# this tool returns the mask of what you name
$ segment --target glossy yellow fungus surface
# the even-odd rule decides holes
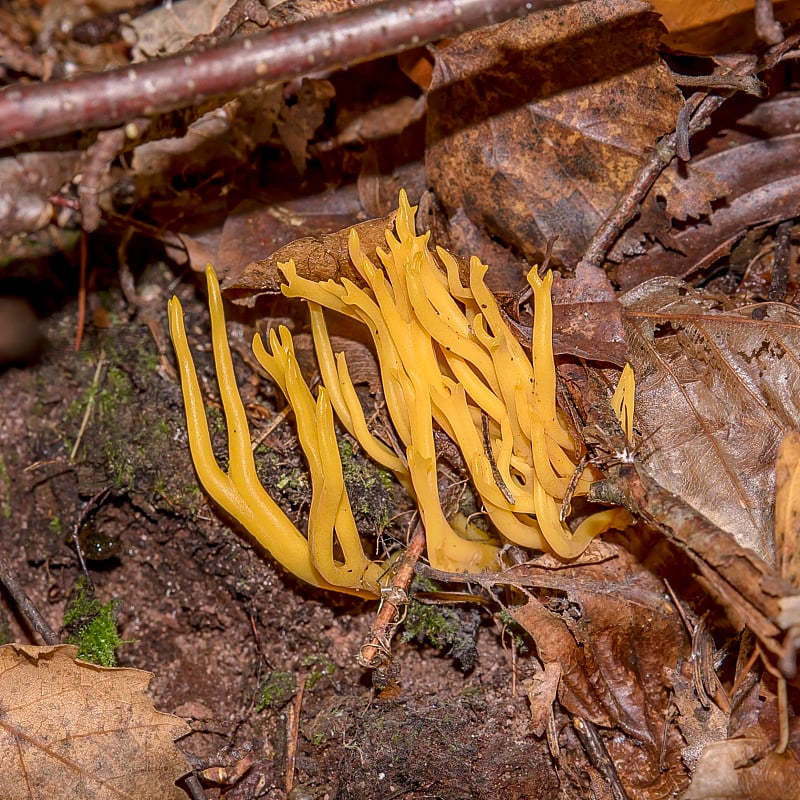
[[[381,264],[373,264],[361,249],[356,231],[350,231],[349,256],[364,282],[362,287],[348,280],[316,282],[299,276],[292,261],[281,265],[286,296],[307,300],[322,384],[315,399],[300,373],[287,329],[269,334],[269,350],[256,335],[254,354],[286,396],[295,413],[299,439],[310,466],[312,493],[307,536],[294,526],[257,480],[245,415],[233,372],[218,285],[212,269],[207,270],[215,361],[229,434],[230,469],[224,473],[213,456],[203,405],[177,299],[169,301],[170,330],[180,366],[192,455],[201,481],[209,494],[288,570],[313,585],[366,595],[379,593],[378,581],[386,568],[366,558],[345,491],[334,429],[334,414],[369,456],[394,474],[415,500],[425,527],[429,562],[438,570],[477,572],[500,567],[499,551],[505,541],[536,550],[550,550],[564,558],[574,558],[603,530],[627,523],[627,513],[616,509],[589,516],[573,530],[558,518],[566,493],[585,494],[592,476],[587,473],[574,480],[578,449],[556,406],[556,375],[552,347],[551,273],[540,278],[534,269],[527,276],[533,291],[534,322],[530,357],[514,336],[484,280],[488,267],[472,257],[468,285],[462,284],[455,258],[439,247],[435,253],[428,247],[429,234],[416,235],[414,209],[401,191],[395,232],[386,232],[387,251],[377,251]],[[351,317],[368,327],[377,354],[386,405],[402,449],[397,452],[370,431],[342,353],[334,353],[327,333],[324,308]],[[442,429],[460,449],[475,490],[498,536],[448,520],[440,504],[434,427]]]

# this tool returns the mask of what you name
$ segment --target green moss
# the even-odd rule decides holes
[[[149,515],[161,510],[176,513],[195,514],[202,501],[190,464],[188,448],[176,446],[176,434],[185,424],[177,386],[165,381],[158,371],[159,357],[151,337],[143,325],[120,323],[104,332],[101,355],[88,346],[82,351],[76,377],[83,389],[64,414],[62,433],[65,448],[71,453],[86,418],[74,459],[81,485],[93,487],[110,482],[115,495],[127,495]],[[103,366],[98,372],[97,363],[102,357]]]
[[[256,448],[255,453],[257,473],[261,483],[278,504],[285,508],[295,510],[307,504],[311,496],[311,486],[306,472],[298,466],[287,463],[286,458],[263,444]]]
[[[255,706],[255,711],[260,712],[271,707],[281,707],[287,703],[296,692],[295,680],[292,673],[280,670],[273,670],[266,677],[259,688],[259,699]]]
[[[206,415],[208,420],[209,428],[212,435],[225,436],[227,431],[225,417],[222,409],[216,406],[206,406]]]
[[[116,625],[116,617],[120,602],[117,598],[104,604],[95,598],[93,588],[88,580],[81,576],[77,580],[69,603],[64,613],[63,626],[68,633],[66,642],[78,646],[78,658],[106,667],[116,666],[116,651],[123,643]]]
[[[475,608],[452,605],[435,605],[423,603],[413,599],[412,594],[403,623],[403,630],[400,636],[401,641],[408,642],[413,640],[421,644],[427,644],[450,655],[463,671],[469,671],[475,665],[478,656],[476,648],[477,635],[480,624],[480,612]],[[430,581],[416,577],[413,588],[419,591],[434,591],[438,588]]]
[[[336,671],[336,664],[326,656],[319,654],[304,657],[301,663],[304,667],[313,665],[315,667],[309,673],[306,679],[306,689],[310,690],[318,683],[321,678],[331,675]]]
[[[379,536],[389,525],[392,502],[390,488],[396,484],[391,473],[382,469],[356,451],[352,443],[348,438],[343,437],[338,440],[339,453],[342,464],[344,481],[359,531],[369,537]]]
[[[48,526],[50,533],[59,538],[63,535],[63,525],[62,521],[60,517],[56,515],[50,519]]]

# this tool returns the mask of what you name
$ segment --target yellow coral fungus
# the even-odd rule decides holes
[[[435,255],[428,247],[429,234],[416,235],[414,209],[401,191],[395,233],[386,232],[388,252],[378,250],[379,267],[362,252],[356,231],[350,232],[349,255],[363,282],[363,287],[348,280],[315,282],[298,275],[293,261],[279,265],[285,279],[284,294],[308,301],[322,383],[316,401],[301,377],[287,330],[270,333],[269,352],[257,335],[253,343],[255,355],[286,396],[296,414],[299,439],[308,461],[313,485],[307,537],[301,535],[257,482],[244,413],[234,378],[225,334],[219,290],[212,270],[208,270],[213,346],[229,434],[230,470],[226,475],[214,460],[198,386],[176,298],[170,302],[170,327],[180,365],[192,454],[206,491],[290,571],[312,584],[358,593],[375,593],[382,567],[366,558],[351,514],[335,440],[333,414],[374,460],[392,472],[415,499],[425,527],[428,559],[437,570],[477,572],[499,566],[498,556],[503,540],[532,549],[550,549],[561,557],[574,558],[604,529],[626,523],[626,513],[613,510],[591,515],[573,529],[558,518],[567,492],[585,494],[592,476],[586,473],[573,480],[578,449],[556,406],[556,375],[552,347],[551,273],[540,278],[534,269],[529,273],[535,312],[530,358],[514,336],[483,279],[488,268],[473,256],[466,287],[453,257],[439,248]],[[348,316],[367,326],[377,354],[387,408],[403,451],[398,453],[370,432],[342,353],[334,354],[327,332],[323,308]],[[460,449],[479,499],[500,538],[493,538],[446,518],[439,499],[434,425],[444,431]]]

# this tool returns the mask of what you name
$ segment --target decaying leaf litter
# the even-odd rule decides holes
[[[152,670],[155,705],[186,719],[192,731],[180,743],[187,766],[177,796],[364,796],[789,797],[796,781],[796,445],[795,271],[796,37],[789,3],[732,9],[724,24],[680,4],[647,4],[590,2],[552,9],[339,71],[334,66],[402,45],[366,41],[360,53],[333,53],[327,72],[299,67],[285,83],[241,87],[198,108],[184,89],[179,111],[85,122],[50,114],[45,124],[14,130],[20,144],[4,153],[3,278],[18,313],[40,315],[45,338],[25,344],[34,361],[3,373],[2,504],[5,558],[30,606],[6,600],[7,640],[38,641],[20,608],[33,607],[56,639],[79,568],[73,538],[79,541],[99,598],[117,598],[121,665]],[[512,549],[506,571],[470,576],[445,575],[418,561],[411,609],[397,580],[381,611],[303,587],[223,525],[196,486],[186,448],[183,412],[164,315],[165,299],[176,289],[186,310],[215,452],[224,458],[226,431],[207,350],[208,335],[190,275],[211,261],[225,281],[235,369],[251,427],[260,480],[302,530],[309,513],[310,483],[289,412],[252,357],[247,331],[287,324],[305,377],[318,370],[304,308],[280,297],[278,263],[293,258],[303,278],[358,278],[347,255],[348,227],[357,224],[368,255],[384,242],[401,187],[419,204],[418,225],[450,252],[491,264],[487,279],[508,324],[523,344],[533,336],[523,276],[533,262],[554,267],[554,348],[559,370],[559,406],[599,471],[589,498],[624,505],[640,520],[626,531],[607,533],[574,562]],[[250,32],[340,11],[336,4],[285,3],[271,10],[243,2],[184,13],[121,19],[117,9],[59,5],[63,25],[27,6],[3,14],[5,83],[58,97],[61,76],[175,52]],[[337,444],[356,524],[374,558],[397,549],[425,553],[413,503],[344,436]],[[352,324],[329,318],[331,341],[343,353],[371,424],[390,436],[371,344]],[[436,437],[440,501],[447,514],[480,514],[457,453],[442,435]],[[636,438],[626,441],[607,403],[626,360],[637,378]],[[23,772],[46,769],[46,747],[3,714],[4,742],[29,742]],[[378,666],[371,689],[352,660],[367,642]],[[77,788],[89,777],[117,797],[101,769],[80,762],[72,772]],[[415,642],[432,642],[458,659],[464,673]],[[458,32],[416,31],[421,42]],[[390,643],[399,615],[408,619]]]

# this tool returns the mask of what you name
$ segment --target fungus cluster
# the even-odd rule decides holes
[[[170,330],[179,363],[192,456],[204,489],[291,573],[316,586],[363,595],[379,595],[379,581],[387,568],[365,556],[344,486],[333,415],[374,461],[393,473],[415,500],[426,531],[427,555],[433,568],[456,572],[476,572],[500,567],[499,553],[504,541],[567,558],[578,556],[598,533],[626,522],[627,512],[611,509],[588,516],[573,529],[559,517],[566,494],[585,495],[592,477],[586,471],[575,479],[578,447],[556,408],[556,374],[552,348],[551,273],[540,278],[534,268],[528,275],[535,308],[530,358],[508,326],[484,280],[488,267],[472,257],[467,286],[461,281],[457,261],[442,248],[428,248],[429,234],[415,234],[415,210],[401,191],[395,233],[386,231],[387,251],[378,250],[379,266],[363,254],[356,231],[350,231],[349,255],[364,283],[363,288],[348,280],[315,282],[299,276],[292,261],[279,265],[285,279],[284,294],[307,301],[322,384],[314,398],[301,374],[288,330],[270,331],[268,349],[257,334],[252,345],[255,356],[285,395],[295,414],[299,440],[309,464],[312,488],[307,535],[302,534],[266,492],[257,478],[246,417],[234,377],[218,283],[211,267],[207,271],[214,357],[227,426],[230,465],[227,473],[220,468],[213,453],[202,398],[184,328],[180,302],[173,297],[169,305]],[[368,327],[377,354],[386,405],[401,447],[397,452],[370,431],[343,353],[334,353],[327,332],[323,308],[348,316]],[[434,427],[444,431],[460,449],[477,496],[499,537],[446,518],[439,499]]]

